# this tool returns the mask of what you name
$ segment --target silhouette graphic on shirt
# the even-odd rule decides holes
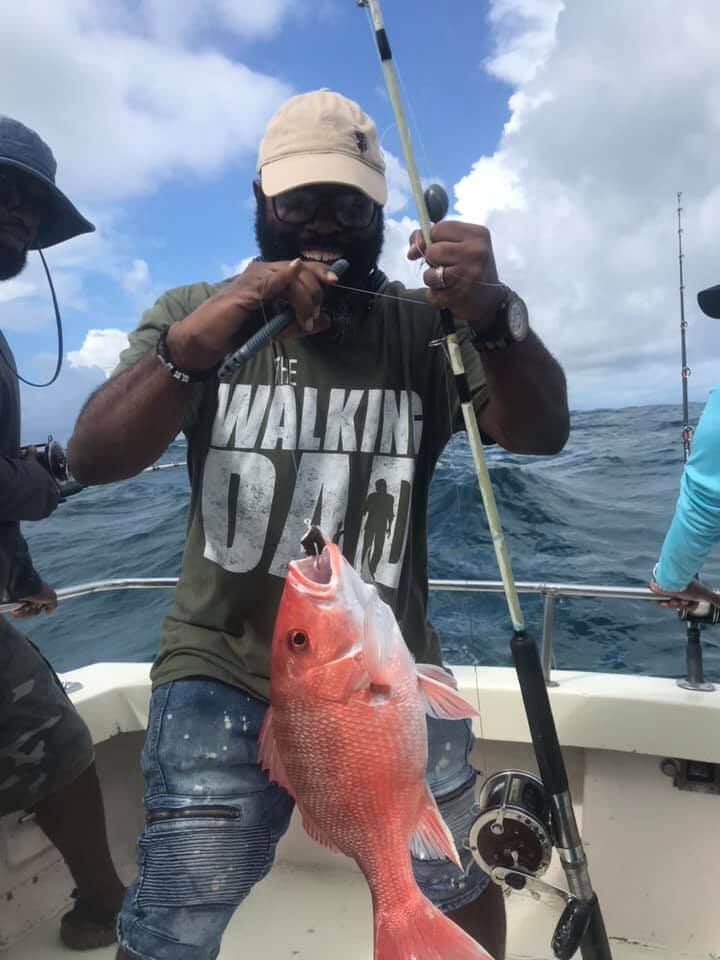
[[[395,498],[387,492],[387,484],[385,480],[379,478],[375,484],[375,492],[369,495],[366,500],[363,511],[363,516],[367,513],[367,520],[365,525],[362,554],[362,568],[366,562],[373,578],[381,558],[386,539],[390,536],[394,514],[394,504]]]

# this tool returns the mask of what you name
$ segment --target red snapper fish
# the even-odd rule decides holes
[[[447,858],[459,864],[455,843],[424,780],[427,757],[426,715],[457,719],[477,714],[456,691],[452,678],[439,667],[415,664],[389,606],[381,600],[375,587],[364,582],[335,544],[327,544],[319,556],[291,562],[280,604],[272,642],[270,678],[271,702],[261,731],[259,756],[262,767],[295,798],[306,832],[319,843],[354,858],[367,880],[374,905],[374,960],[493,960],[488,952],[443,914],[419,890],[412,871],[411,852],[429,859]]]

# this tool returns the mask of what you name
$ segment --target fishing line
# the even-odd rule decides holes
[[[460,472],[460,466],[457,458],[451,457],[452,469],[454,476],[453,486],[455,494],[460,533],[464,557],[468,555],[468,546],[465,536],[464,511],[462,506]],[[482,769],[477,771],[479,776],[487,776],[488,769],[485,738],[482,726],[482,709],[478,718],[480,729],[480,735],[476,740],[480,745],[480,756]],[[448,408],[448,421],[452,442],[453,414],[448,365],[446,362],[443,366],[444,371],[445,389]],[[467,590],[462,592],[469,629],[469,636],[472,641],[476,639],[472,609],[472,598]]]
[[[58,349],[56,367],[52,378],[45,383],[37,383],[26,379],[19,374],[4,352],[0,348],[0,357],[16,378],[27,385],[42,388],[48,387],[56,381],[62,368],[63,350],[63,335],[61,317],[58,303],[50,272],[41,249],[37,250],[41,259],[49,285],[56,319]]]
[[[371,291],[361,288],[353,287],[339,282],[333,285],[337,288],[364,295],[372,298],[377,297],[405,303],[412,303],[417,304],[425,308],[439,312],[440,308],[428,303],[423,300],[414,300],[411,298]],[[460,277],[466,284],[474,286],[492,287],[505,289],[506,285],[500,281],[474,281],[461,276]],[[431,290],[434,288],[428,287],[426,288]]]

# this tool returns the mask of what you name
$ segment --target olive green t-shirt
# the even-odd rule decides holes
[[[303,555],[300,543],[308,522],[319,525],[367,579],[372,579],[395,612],[407,644],[419,662],[441,663],[438,638],[426,619],[427,583],[427,501],[434,465],[454,430],[463,426],[458,401],[442,345],[439,313],[425,302],[423,290],[408,291],[399,283],[384,283],[381,296],[354,297],[349,315],[328,333],[274,342],[241,367],[228,385],[214,380],[190,390],[186,423],[191,494],[186,545],[173,605],[163,624],[159,650],[152,672],[153,685],[190,676],[211,676],[267,699],[271,635],[288,562]],[[223,285],[198,283],[168,291],[144,314],[114,375],[134,365],[153,348],[162,329],[186,316]],[[486,402],[486,387],[481,362],[465,327],[459,338],[476,411]]]

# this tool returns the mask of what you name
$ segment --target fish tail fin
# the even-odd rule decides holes
[[[374,960],[493,960],[492,956],[418,891],[409,904],[406,900],[396,912],[381,911],[375,916],[374,933]]]

